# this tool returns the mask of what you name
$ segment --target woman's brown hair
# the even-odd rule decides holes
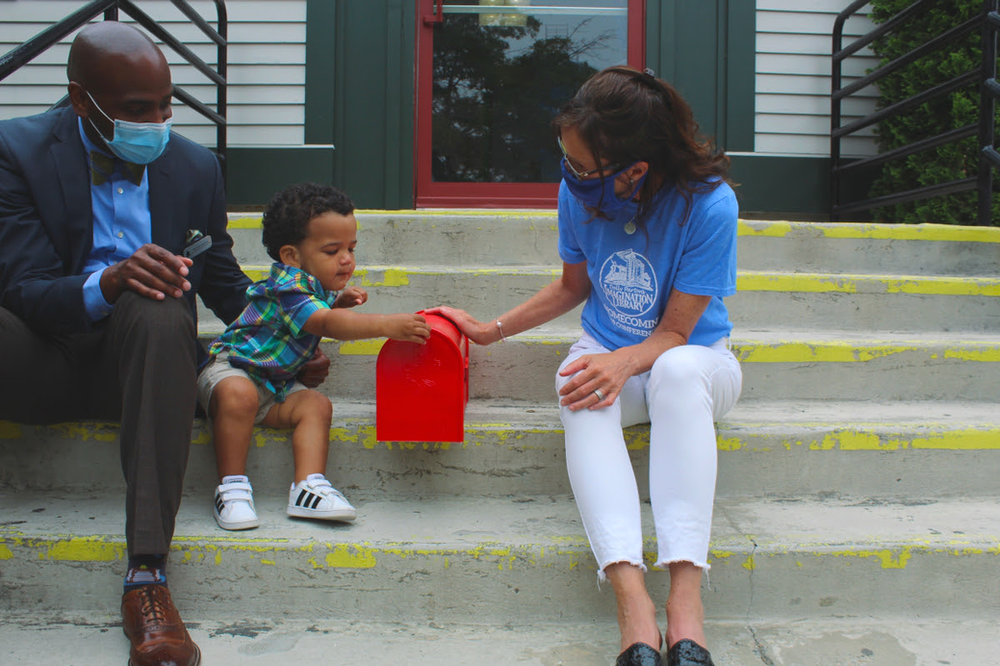
[[[558,134],[565,128],[574,128],[591,151],[596,164],[632,164],[641,160],[649,164],[649,174],[639,193],[639,213],[636,220],[642,220],[653,200],[664,186],[676,188],[686,201],[683,223],[690,211],[692,193],[710,191],[728,180],[729,158],[710,141],[700,135],[690,107],[674,87],[649,73],[625,66],[605,68],[587,80],[552,122]]]

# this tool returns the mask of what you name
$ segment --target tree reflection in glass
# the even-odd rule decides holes
[[[587,78],[606,66],[626,62],[626,23],[625,1],[577,0],[571,3],[545,0],[546,8],[532,8],[517,15],[489,14],[484,21],[481,13],[501,4],[495,0],[478,12],[469,4],[446,3],[444,24],[434,31],[432,124],[433,150],[432,176],[435,182],[556,182],[560,179],[559,154],[551,128],[551,119]],[[613,5],[613,14],[593,14]]]

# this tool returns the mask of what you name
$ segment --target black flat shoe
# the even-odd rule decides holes
[[[710,653],[695,642],[689,639],[682,639],[669,649],[667,656],[667,666],[714,666]]]
[[[638,642],[633,644],[618,656],[614,666],[662,666],[660,651],[644,643]]]

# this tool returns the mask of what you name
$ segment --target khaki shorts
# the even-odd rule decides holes
[[[259,384],[243,370],[230,365],[227,354],[222,353],[212,358],[197,378],[197,400],[211,420],[209,407],[213,391],[216,385],[225,378],[238,376],[252,381],[258,390],[259,407],[253,423],[259,424],[266,416],[271,407],[277,404],[276,395],[265,386]],[[294,393],[308,388],[296,379],[289,388],[286,397]]]

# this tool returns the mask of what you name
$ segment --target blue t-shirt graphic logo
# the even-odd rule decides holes
[[[648,259],[631,249],[617,252],[609,256],[602,267],[600,275],[600,284],[610,306],[620,315],[628,317],[640,317],[648,312],[657,301],[657,287],[656,276]]]

